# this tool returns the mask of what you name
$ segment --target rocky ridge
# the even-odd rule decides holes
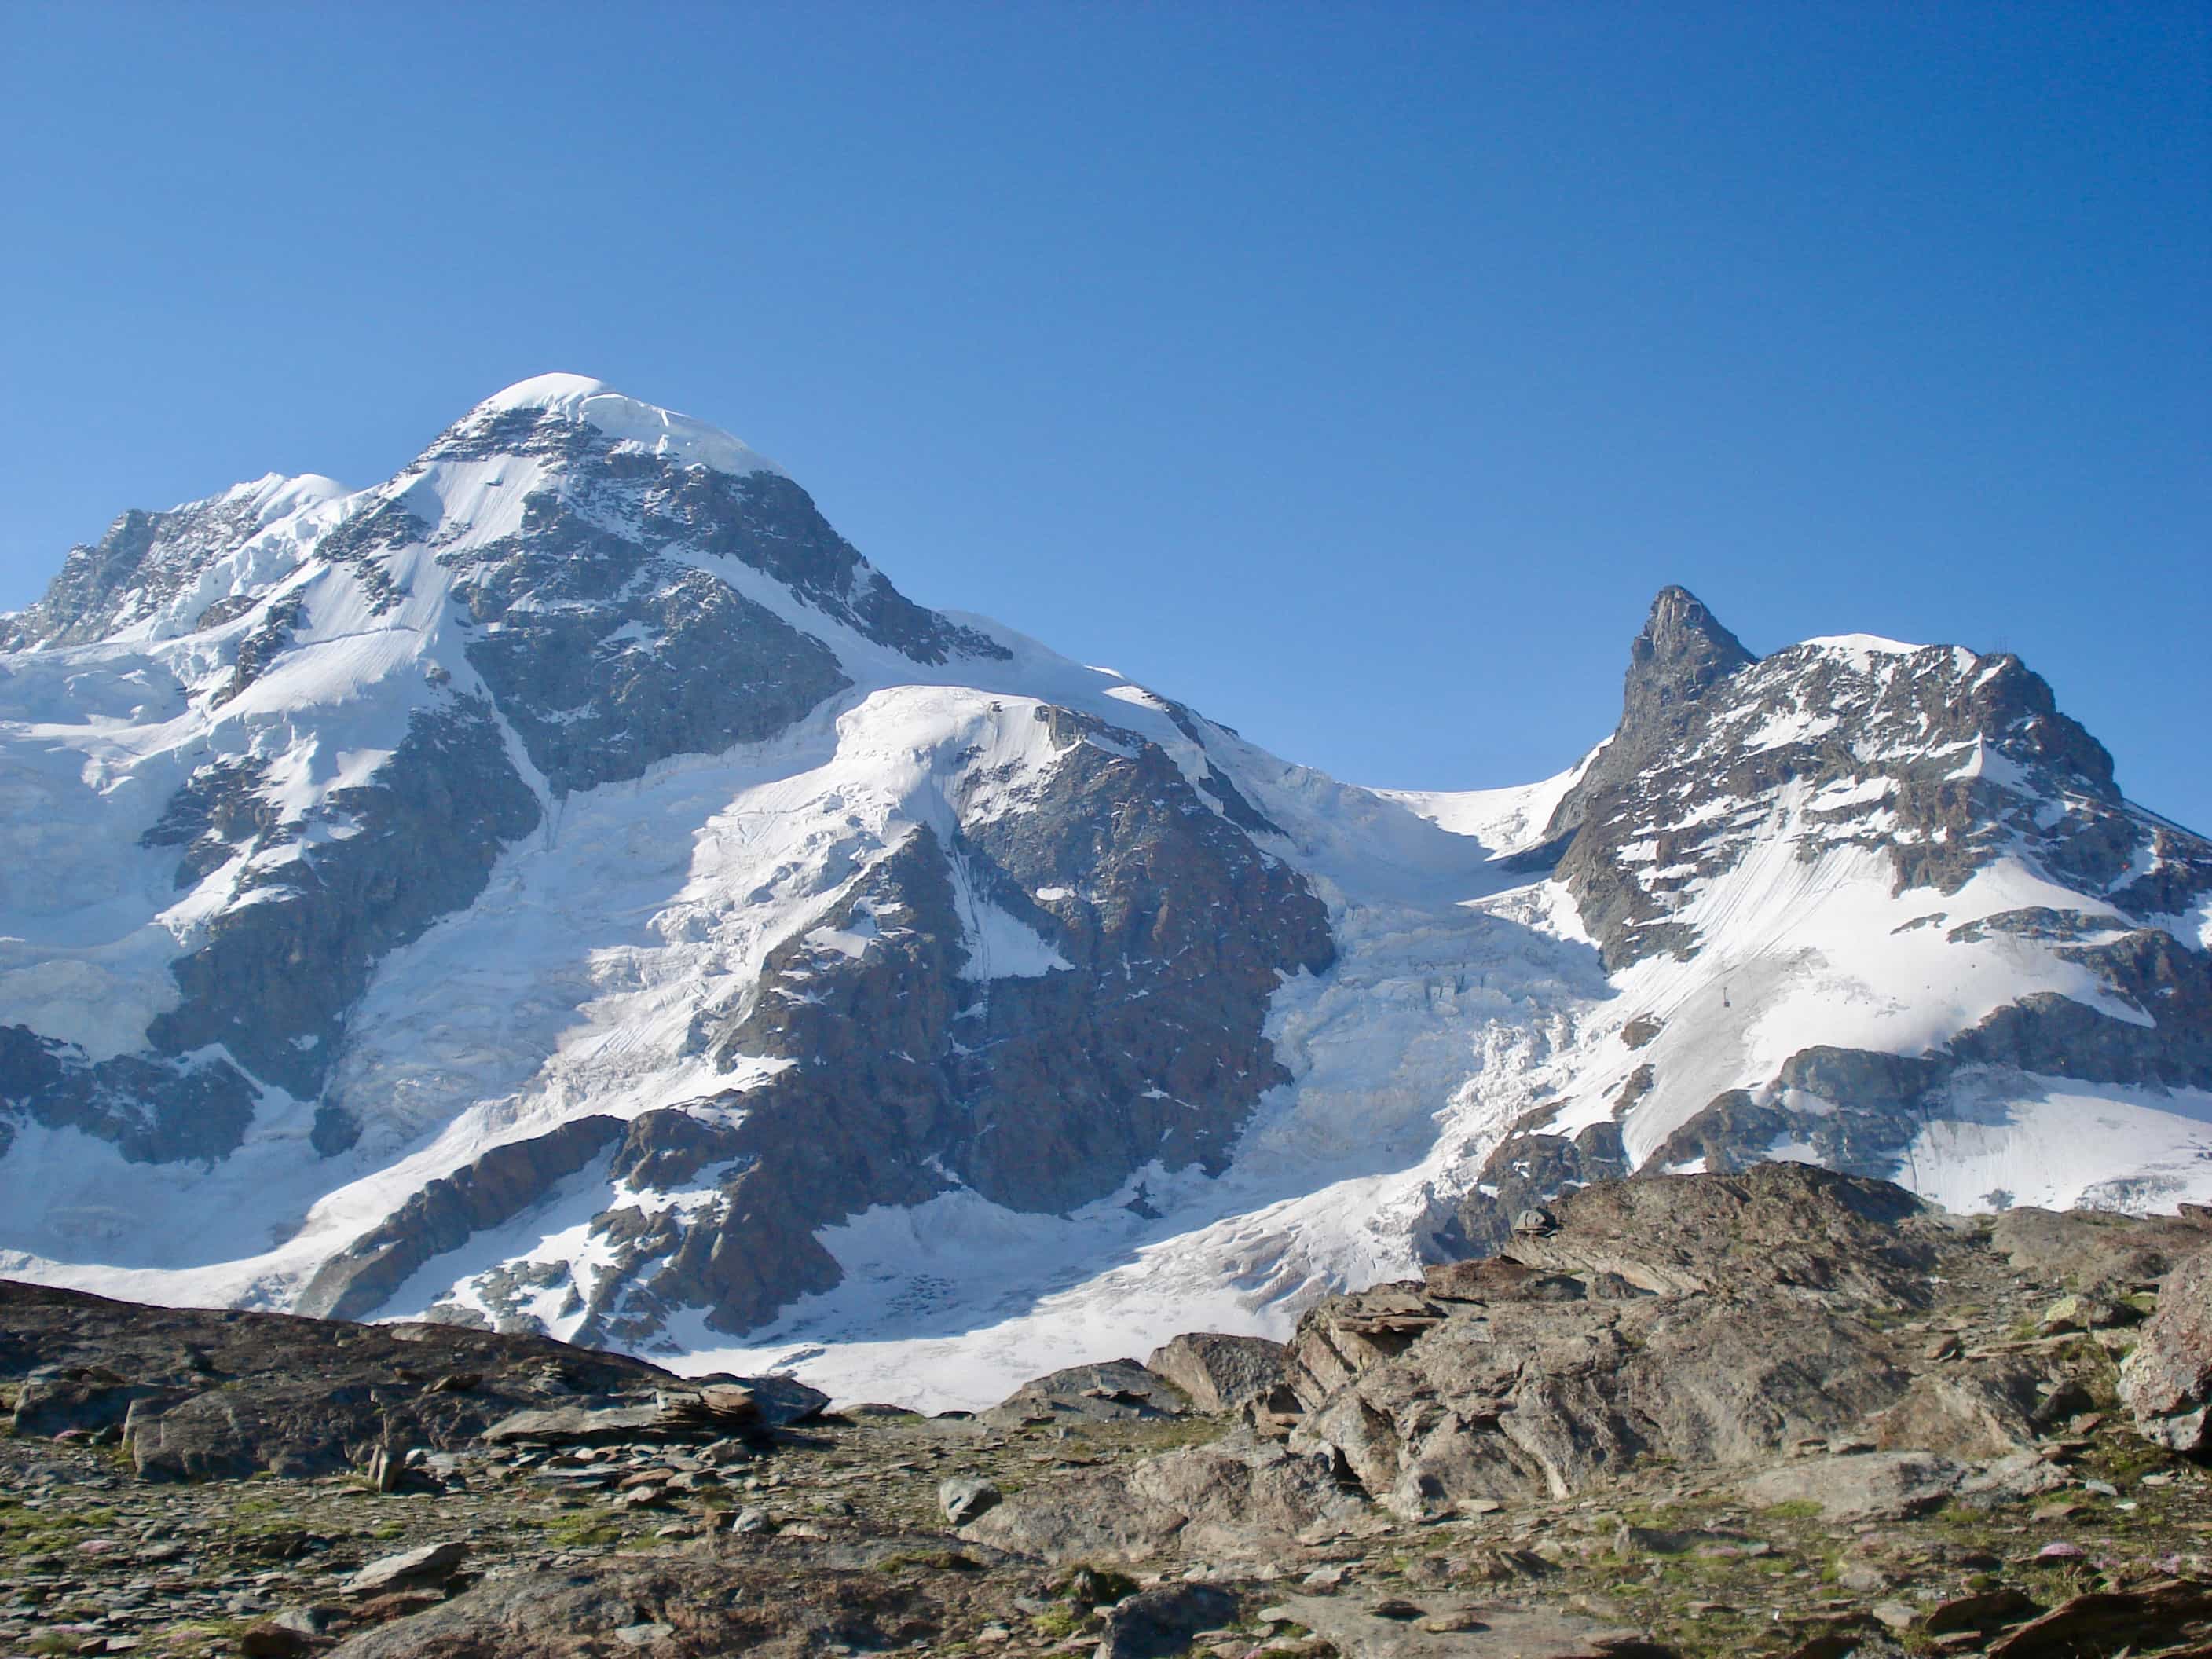
[[[2212,1479],[2174,1449],[2176,1405],[2205,1403],[2203,1291],[2212,1216],[2144,1221],[2104,1212],[1947,1216],[1887,1184],[1779,1164],[1742,1173],[1601,1183],[1523,1221],[1507,1251],[1320,1305],[1286,1346],[1190,1335],[1152,1357],[1044,1376],[981,1418],[852,1406],[836,1412],[770,1378],[678,1385],[636,1361],[445,1327],[368,1328],[248,1314],[179,1314],[9,1286],[13,1435],[0,1441],[0,1651],[372,1656],[1060,1652],[1247,1659],[1401,1655],[1551,1659],[1766,1653],[1806,1659],[1956,1652],[2043,1659],[2197,1653],[2212,1636]],[[385,1429],[342,1474],[274,1456],[274,1479],[213,1463],[185,1484],[143,1449],[185,1406],[144,1391],[118,1422],[114,1391],[192,1378],[233,1399],[240,1434],[304,1444],[283,1372],[337,1364],[367,1380]],[[584,1397],[502,1409],[553,1371],[653,1403]]]
[[[1088,1332],[1097,1359],[1170,1335],[1195,1295],[1239,1334],[1280,1337],[1324,1293],[1508,1242],[1515,1214],[1597,1177],[1800,1158],[1904,1183],[1957,1211],[2082,1201],[2145,1212],[2212,1197],[2212,846],[2124,799],[2109,756],[2016,658],[1844,635],[1757,656],[1693,595],[1666,589],[1632,647],[1618,730],[1568,775],[1516,790],[1420,796],[1349,787],[1271,757],[1186,707],[987,622],[915,605],[836,532],[798,483],[726,434],[574,377],[546,376],[490,398],[369,489],[271,477],[167,513],[127,514],[0,638],[0,1272],[135,1295],[347,1316],[411,1316],[759,1368],[798,1362],[844,1389],[981,1407]]]
[[[1581,1181],[1646,1169],[1736,1169],[1771,1155],[1810,1156],[1839,1170],[1918,1182],[1937,1125],[2003,1123],[2012,1103],[2079,1083],[2198,1095],[2212,1088],[2212,957],[2183,920],[2212,891],[2212,844],[2122,798],[2109,755],[2016,657],[1854,637],[1808,642],[1758,659],[1691,594],[1664,590],[1632,651],[1620,725],[1562,795],[1544,830],[1556,871],[1619,987],[1651,1000],[1617,1026],[1620,1060],[1591,1079],[1604,1093],[1530,1112],[1497,1142],[1460,1215],[1468,1237],[1498,1243],[1517,1210]],[[1802,988],[1776,971],[1792,957],[1829,974],[1835,995],[1892,1006],[1887,1018],[1833,1022],[1911,1033],[1891,1047],[1809,1042],[1761,1063],[1753,1031]],[[1836,964],[1867,947],[1818,914],[1846,875],[1880,879],[1896,910],[1892,938],[1924,929],[1954,950],[1925,965],[1902,951],[1879,973]],[[1671,1064],[1680,1052],[1739,1044],[1735,1085],[1698,1097],[1713,1067]],[[2142,1208],[2171,1201],[2186,1183],[2146,1171],[2108,1196]],[[1741,912],[1771,905],[1780,922],[1741,938]],[[1973,1197],[1999,1208],[2011,1195],[1994,1190]]]

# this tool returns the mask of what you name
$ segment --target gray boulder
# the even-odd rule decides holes
[[[363,1597],[403,1589],[443,1584],[467,1559],[467,1545],[457,1540],[447,1540],[383,1557],[363,1566],[348,1580],[345,1588],[349,1595]]]
[[[589,1444],[643,1439],[715,1439],[740,1430],[778,1427],[816,1415],[828,1404],[828,1396],[789,1377],[772,1376],[745,1381],[712,1382],[696,1389],[663,1389],[647,1400],[587,1401],[514,1413],[487,1428],[480,1437],[487,1443]]]
[[[1603,1626],[1586,1616],[1561,1610],[1486,1602],[1469,1611],[1455,1596],[1416,1604],[1431,1617],[1417,1620],[1395,1617],[1351,1596],[1288,1595],[1277,1598],[1280,1612],[1327,1640],[1337,1653],[1370,1659],[1671,1659],[1675,1650],[1644,1639],[1635,1632]],[[1433,1622],[1449,1628],[1435,1634],[1425,1627]],[[1858,1649],[1864,1659],[1873,1659],[1875,1649]]]
[[[1966,1471],[1949,1460],[1920,1451],[1862,1453],[1808,1459],[1772,1468],[1743,1483],[1738,1491],[1746,1502],[1762,1507],[1807,1503],[1817,1504],[1823,1520],[1838,1522],[1899,1519],[1939,1507],[1959,1490]]]
[[[957,1477],[941,1482],[937,1492],[939,1508],[950,1523],[957,1528],[973,1521],[1001,1501],[1001,1493],[994,1485],[981,1479]]]
[[[1183,1652],[1199,1632],[1226,1626],[1237,1618],[1239,1604],[1236,1595],[1217,1585],[1198,1583],[1164,1584],[1120,1601],[1107,1613],[1096,1659],[1161,1659]]]
[[[1331,1458],[1301,1455],[1255,1439],[1242,1429],[1217,1442],[1118,1467],[1086,1469],[1010,1496],[961,1531],[963,1538],[1030,1557],[1058,1562],[1141,1561],[1178,1549],[1224,1560],[1262,1554],[1316,1527],[1332,1531],[1353,1527],[1372,1513],[1362,1496],[1339,1480]]]
[[[1062,1421],[1123,1422],[1182,1415],[1191,1404],[1174,1384],[1132,1358],[1072,1367],[1030,1382],[998,1405],[979,1413],[979,1420],[995,1427],[1014,1427]]]
[[[2141,1340],[2121,1366],[2118,1384],[2118,1397],[2132,1412],[2139,1431],[2148,1439],[2172,1451],[2195,1456],[2212,1449],[2212,1435],[2208,1435],[2208,1411],[2212,1409],[2212,1249],[2204,1249],[2184,1260],[2163,1281],[2157,1310],[2142,1328]]]
[[[1153,1352],[1146,1362],[1146,1369],[1179,1389],[1198,1411],[1212,1413],[1234,1413],[1249,1402],[1266,1398],[1290,1381],[1289,1352],[1282,1344],[1255,1337],[1205,1333],[1181,1334]]]

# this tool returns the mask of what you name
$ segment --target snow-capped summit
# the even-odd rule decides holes
[[[1954,1204],[2212,1199],[2212,846],[2123,799],[2108,756],[2016,659],[1839,636],[1756,658],[1692,594],[1665,590],[1632,650],[1619,729],[1560,776],[1519,789],[1413,794],[1357,789],[1274,758],[1182,706],[986,621],[915,605],[835,532],[798,483],[721,431],[560,374],[498,393],[370,489],[271,477],[165,514],[127,514],[0,635],[0,1272],[159,1298],[489,1323],[680,1354],[696,1365],[793,1364],[843,1393],[971,1405],[1052,1365],[1127,1352],[1190,1326],[1277,1332],[1317,1295],[1493,1236],[1516,1206],[1595,1174],[1796,1155],[1903,1179]]]
[[[521,380],[482,402],[459,424],[465,428],[515,413],[586,423],[621,444],[636,444],[656,456],[674,457],[735,476],[763,471],[782,473],[782,469],[725,431],[706,422],[631,398],[603,381],[557,372]]]

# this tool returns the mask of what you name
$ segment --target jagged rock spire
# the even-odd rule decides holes
[[[1655,751],[1666,746],[1683,713],[1716,684],[1758,660],[1700,600],[1680,586],[1668,585],[1656,594],[1644,629],[1632,643],[1630,665],[1625,678],[1622,720],[1609,744],[1556,807],[1547,829],[1547,841],[1559,846],[1583,823],[1591,801],[1607,787],[1638,774]]]
[[[1624,730],[1665,714],[1686,702],[1693,701],[1717,681],[1758,659],[1696,597],[1681,586],[1670,585],[1657,593],[1644,629],[1633,641],[1625,688],[1623,718]]]

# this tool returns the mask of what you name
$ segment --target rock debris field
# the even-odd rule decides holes
[[[1886,1183],[1773,1164],[1739,1173],[1601,1182],[1520,1218],[1501,1253],[1322,1303],[1285,1344],[1198,1334],[1152,1355],[1055,1373],[973,1417],[840,1406],[788,1378],[679,1378],[638,1359],[482,1330],[143,1307],[0,1282],[0,1374],[13,1428],[0,1442],[0,1653],[418,1659],[834,1655],[1391,1656],[1519,1659],[1640,1656],[1984,1654],[2013,1659],[2212,1655],[2212,1215],[1942,1214]]]

